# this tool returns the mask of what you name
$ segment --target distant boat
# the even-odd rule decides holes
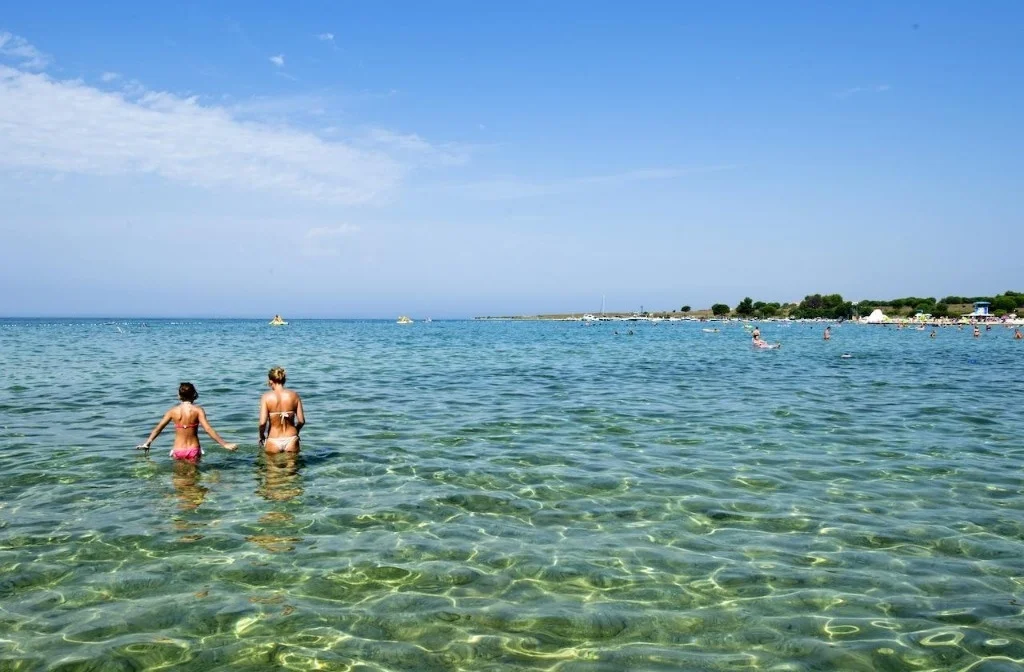
[[[270,326],[285,326],[289,323],[279,316],[275,316],[269,323]]]
[[[427,323],[431,323],[432,321],[433,320],[429,317],[428,317],[423,320]]]
[[[397,324],[413,324],[413,320],[407,316],[400,316],[397,321]]]

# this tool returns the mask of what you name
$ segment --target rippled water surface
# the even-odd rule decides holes
[[[282,669],[370,670],[1019,670],[1024,662],[1024,413],[1024,344],[1000,327],[974,340],[968,330],[902,331],[879,327],[839,326],[826,344],[817,325],[764,326],[765,337],[785,344],[779,351],[753,351],[740,324],[710,335],[694,324],[447,322],[422,323],[295,321],[281,330],[246,321],[7,321],[0,325],[0,670]],[[232,455],[203,437],[207,456],[198,468],[171,462],[167,432],[148,456],[134,450],[174,399],[179,380],[195,382],[215,429],[243,446]],[[304,398],[308,419],[299,460],[263,458],[255,444],[258,399],[269,367],[279,363]]]

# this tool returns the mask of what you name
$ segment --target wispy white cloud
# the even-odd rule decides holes
[[[268,60],[276,66],[279,67],[283,67],[285,62],[284,55],[279,53],[278,55],[270,56]]]
[[[834,93],[833,96],[838,99],[845,99],[858,94],[867,93],[882,93],[891,90],[891,86],[887,84],[880,84],[873,86],[857,86],[842,90]]]
[[[152,174],[177,182],[213,190],[224,188],[279,195],[319,202],[352,204],[371,201],[394,191],[414,168],[463,164],[469,159],[469,148],[453,144],[433,144],[418,135],[379,129],[347,129],[336,124],[337,106],[346,98],[326,91],[283,99],[263,98],[238,101],[226,96],[212,101],[147,89],[138,81],[116,72],[103,72],[99,79],[107,86],[89,84],[79,79],[62,79],[34,71],[41,53],[21,38],[3,32],[0,55],[18,54],[15,68],[0,64],[0,169],[17,173],[75,174],[105,176]]]
[[[14,61],[19,67],[30,70],[44,70],[52,61],[50,56],[40,51],[25,39],[7,32],[0,32],[0,59]]]
[[[562,193],[577,192],[600,186],[613,187],[638,182],[676,179],[688,176],[734,170],[737,166],[729,164],[696,167],[637,170],[605,175],[585,176],[545,182],[532,181],[515,178],[489,180],[435,187],[465,193],[468,197],[480,200],[504,200],[539,197]]]
[[[415,134],[402,134],[383,129],[376,128],[370,130],[368,136],[371,141],[380,144],[389,145],[404,150],[416,152],[428,151],[432,148],[430,144]]]
[[[319,240],[331,238],[335,238],[352,235],[358,233],[363,229],[357,225],[345,223],[332,227],[315,227],[308,230],[304,237],[308,240]]]
[[[106,176],[136,174],[155,174],[171,180],[211,189],[224,188],[276,193],[309,200],[342,203],[364,203],[398,186],[409,167],[381,150],[340,142],[328,142],[312,133],[290,127],[239,120],[225,107],[201,104],[196,98],[185,98],[166,92],[135,90],[136,96],[122,91],[105,91],[76,80],[61,80],[0,65],[0,169],[19,171],[33,170]]]
[[[352,237],[360,232],[361,228],[357,225],[344,223],[333,227],[315,227],[308,230],[302,239],[301,250],[304,255],[312,257],[334,257],[340,254],[340,244],[343,239]]]
[[[327,90],[286,96],[248,98],[241,100],[228,99],[222,102],[237,119],[270,121],[276,124],[296,123],[305,126],[318,126],[320,134],[346,140],[353,145],[375,151],[383,151],[395,157],[400,157],[410,164],[440,166],[459,166],[468,163],[477,147],[459,143],[434,143],[414,133],[403,133],[377,127],[364,128],[348,132],[336,123],[342,109],[351,104],[351,100],[378,97],[385,94],[338,95]]]
[[[130,79],[132,80],[124,81],[121,85],[121,90],[123,94],[131,98],[138,98],[147,93],[146,87],[139,81],[135,79]]]
[[[314,92],[304,93],[280,96],[256,96],[239,99],[227,96],[222,100],[232,115],[240,119],[255,120],[267,120],[275,124],[292,124],[296,119],[307,120],[324,116],[326,111],[340,106],[340,102],[330,95]]]
[[[412,154],[433,163],[450,166],[463,165],[469,161],[471,150],[468,146],[451,143],[439,145],[433,144],[414,134],[405,134],[378,128],[372,128],[367,135],[367,140],[371,145],[389,148],[394,151]]]
[[[316,36],[320,41],[333,42],[335,37],[333,33],[325,32]]]

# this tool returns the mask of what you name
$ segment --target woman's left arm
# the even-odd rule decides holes
[[[171,411],[167,411],[161,420],[152,431],[150,435],[144,443],[135,448],[148,451],[152,443],[172,420]]]
[[[258,443],[260,447],[264,447],[266,435],[268,431],[269,417],[269,411],[265,397],[261,396],[259,414],[259,438]]]

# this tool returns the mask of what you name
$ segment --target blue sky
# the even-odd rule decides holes
[[[1024,5],[1014,2],[797,3],[543,2],[110,4],[15,4],[0,11],[0,222],[7,252],[0,274],[0,315],[289,316],[293,317],[446,316],[599,310],[604,295],[609,309],[697,307],[744,298],[789,301],[811,292],[839,292],[852,299],[913,295],[984,294],[1022,288],[1024,61],[1020,40]]]

